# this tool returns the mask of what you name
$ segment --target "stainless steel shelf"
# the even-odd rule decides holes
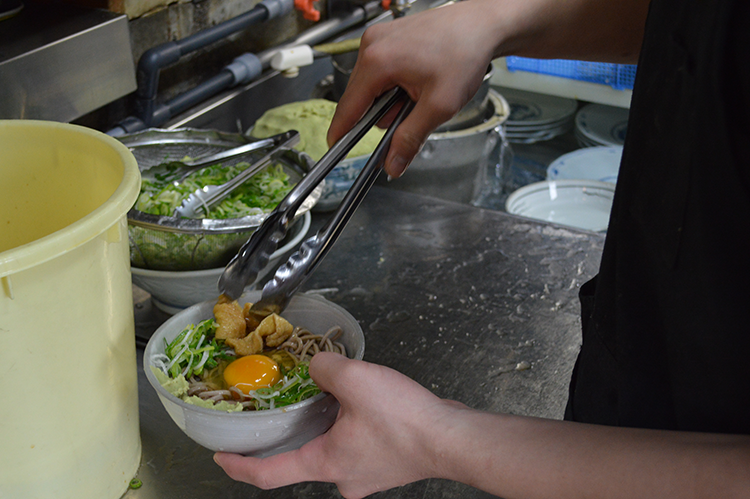
[[[102,10],[82,9],[71,6],[27,4],[19,14],[0,23],[0,119],[38,119],[69,122],[114,101],[136,89],[135,67],[132,55],[127,17]]]

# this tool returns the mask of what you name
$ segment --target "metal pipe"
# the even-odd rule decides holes
[[[148,126],[152,126],[154,115],[157,111],[156,100],[160,70],[165,67],[178,61],[183,56],[225,38],[250,26],[289,12],[293,9],[293,0],[264,0],[251,10],[236,17],[206,29],[200,31],[181,40],[161,44],[146,51],[139,60],[137,70],[136,115]]]
[[[171,117],[187,110],[203,101],[207,98],[220,92],[229,87],[234,83],[235,79],[231,71],[224,69],[220,73],[190,90],[189,90],[167,102],[165,107],[169,110],[169,115],[163,118],[159,117],[159,123],[162,124],[169,120]]]
[[[270,67],[270,61],[274,54],[280,49],[292,47],[300,45],[316,45],[346,31],[347,30],[356,26],[361,23],[369,21],[379,14],[383,12],[380,0],[375,0],[362,5],[358,5],[349,12],[341,17],[337,17],[322,21],[299,35],[291,41],[259,53],[258,57],[262,64],[264,69]]]
[[[290,41],[271,49],[256,54],[246,53],[238,57],[217,75],[163,104],[157,104],[154,96],[148,99],[148,108],[145,113],[138,112],[138,116],[125,118],[115,127],[106,133],[110,135],[118,136],[152,127],[157,127],[167,122],[170,118],[211,97],[228,88],[241,84],[248,83],[258,77],[264,70],[269,68],[271,59],[278,50],[299,45],[314,45],[327,40],[361,23],[369,21],[382,11],[379,0],[374,0],[364,5],[359,5],[344,15],[321,22],[302,33]],[[142,103],[146,103],[145,98]]]

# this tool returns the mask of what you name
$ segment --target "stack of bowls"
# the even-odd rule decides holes
[[[614,184],[592,180],[548,180],[527,185],[513,192],[506,201],[506,212],[567,227],[599,232],[607,230],[614,192]]]
[[[214,299],[218,296],[218,281],[225,267],[221,267],[206,269],[177,271],[159,270],[131,267],[133,284],[150,293],[153,304],[159,309],[169,314],[175,314],[190,306],[207,300]],[[307,211],[299,220],[295,221],[288,234],[279,247],[271,256],[268,263],[259,274],[250,288],[264,281],[283,262],[282,258],[289,255],[305,237],[309,230],[311,222],[311,214]]]
[[[572,129],[577,108],[577,100],[502,87],[492,87],[507,100],[511,110],[510,115],[505,125],[505,132],[507,140],[512,143],[528,144],[552,139],[566,133]]]
[[[594,231],[603,231],[607,229],[613,197],[623,150],[622,146],[600,146],[579,149],[563,155],[552,161],[547,170],[547,180],[527,185],[513,192],[506,201],[506,210],[510,213],[571,227]]]
[[[578,143],[582,147],[611,146],[623,146],[627,130],[629,110],[627,109],[599,104],[587,104],[576,113],[574,134]]]

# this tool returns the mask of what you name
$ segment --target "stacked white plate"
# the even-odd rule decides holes
[[[509,117],[505,124],[506,138],[513,143],[533,143],[548,140],[570,131],[573,127],[577,106],[577,100],[502,87],[493,86],[492,88],[501,94],[507,101],[510,106],[511,112]]]
[[[627,129],[629,109],[599,104],[586,104],[575,114],[575,127],[574,132],[576,139],[581,147],[610,146],[623,146]]]
[[[547,169],[547,180],[577,179],[594,180],[616,184],[623,148],[622,146],[598,146],[579,149],[561,156],[554,160]]]
[[[513,192],[506,201],[506,212],[534,219],[571,227],[593,231],[603,231],[607,229],[614,193],[614,187],[612,183],[589,180],[555,180],[532,183]]]

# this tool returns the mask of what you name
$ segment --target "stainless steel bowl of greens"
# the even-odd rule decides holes
[[[224,200],[212,207],[208,218],[190,219],[171,216],[174,210],[195,188],[223,183],[263,154],[255,153],[201,169],[176,186],[167,178],[154,177],[144,178],[140,196],[135,205],[127,214],[131,263],[134,267],[157,270],[199,270],[224,266],[292,187],[311,169],[314,163],[307,154],[289,148],[279,156],[277,162],[251,178]],[[185,129],[167,130],[150,129],[118,138],[135,156],[141,171],[164,164],[207,156],[255,140],[242,135],[209,130]],[[323,193],[320,185],[302,205],[296,216],[298,218],[313,207]]]

